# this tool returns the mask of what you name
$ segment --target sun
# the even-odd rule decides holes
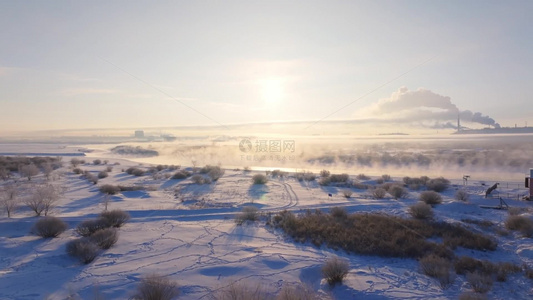
[[[283,100],[284,94],[283,83],[281,79],[275,78],[269,78],[260,81],[261,95],[262,98],[265,103],[270,105],[279,103]]]

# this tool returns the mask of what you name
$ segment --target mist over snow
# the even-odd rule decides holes
[[[379,101],[356,112],[355,117],[359,120],[372,122],[381,121],[393,123],[412,123],[413,125],[431,128],[450,128],[457,129],[457,118],[459,117],[462,123],[488,125],[499,129],[500,125],[493,118],[480,112],[473,112],[469,110],[462,110],[454,104],[449,96],[444,96],[427,89],[422,88],[412,91],[405,87],[401,87],[397,91],[393,92],[389,98],[379,100]]]

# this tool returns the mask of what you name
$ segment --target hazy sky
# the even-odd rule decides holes
[[[327,119],[378,118],[375,108],[387,101],[395,101],[401,91],[421,91],[450,101],[459,111],[468,110],[492,117],[503,126],[533,124],[533,16],[533,1],[176,1],[0,1],[0,133],[9,131],[72,128],[179,126],[320,119],[424,62],[428,62],[333,115]],[[416,118],[417,114],[409,111],[402,118]]]

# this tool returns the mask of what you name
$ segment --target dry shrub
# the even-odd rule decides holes
[[[70,255],[77,258],[86,265],[91,262],[95,259],[98,254],[99,249],[98,245],[91,240],[87,238],[81,238],[68,242],[66,246],[66,252]]]
[[[385,174],[380,177],[384,180],[382,181],[388,182],[386,181],[391,181],[391,176],[387,174]]]
[[[351,190],[345,189],[346,190],[342,190],[342,193],[345,198],[350,198],[352,196],[353,192]]]
[[[333,218],[337,220],[345,220],[348,218],[348,214],[345,208],[343,207],[334,207],[330,209],[330,213]]]
[[[237,225],[241,225],[245,222],[247,221],[251,221],[253,222],[257,220],[259,216],[259,212],[258,214],[259,209],[257,207],[251,206],[247,206],[242,209],[241,213],[237,214],[236,217],[235,221]]]
[[[474,272],[472,273],[467,273],[466,278],[472,287],[473,290],[477,293],[485,293],[489,291],[492,287],[493,284],[493,280],[491,276],[486,274],[482,274],[478,272]]]
[[[106,171],[102,171],[98,173],[98,178],[102,179],[108,177],[108,173]]]
[[[509,274],[518,273],[522,271],[521,267],[512,263],[506,262],[501,262],[497,264],[496,279],[496,280],[500,282],[504,282],[506,281]]]
[[[322,186],[327,186],[332,183],[331,182],[330,177],[322,177],[318,180],[318,184]]]
[[[379,187],[372,190],[372,196],[377,199],[381,199],[385,197],[386,193],[387,193],[386,190],[380,187]]]
[[[262,300],[269,299],[268,293],[264,289],[261,285],[257,284],[249,284],[242,282],[238,283],[234,282],[225,288],[219,291],[215,297],[215,299],[220,300]]]
[[[461,256],[456,259],[454,263],[454,268],[457,274],[461,274],[463,275],[469,273],[474,272],[477,270],[482,270],[483,268],[483,264],[481,261],[468,256]]]
[[[531,268],[526,265],[524,267],[524,272],[526,277],[530,279],[533,279],[533,268]]]
[[[447,257],[453,257],[453,252],[447,247],[455,247],[460,246],[465,248],[486,251],[496,249],[497,243],[485,235],[473,232],[459,225],[442,222],[429,222],[416,219],[406,219],[389,215],[374,213],[354,213],[342,218],[335,217],[319,210],[309,211],[298,215],[288,211],[280,212],[271,219],[274,226],[281,229],[297,242],[310,242],[317,246],[324,244],[333,249],[342,249],[350,253],[355,253],[367,255],[375,255],[387,257],[406,257],[419,258],[431,253],[436,253],[440,256]],[[440,237],[444,241],[444,245],[428,241],[429,237]]]
[[[362,173],[360,175],[359,173],[356,177],[357,179],[362,180],[369,180],[370,178],[370,177]]]
[[[432,191],[425,191],[420,194],[419,200],[424,202],[427,204],[432,205],[441,204],[442,202],[442,196],[436,192]]]
[[[310,286],[302,284],[298,284],[296,285],[284,285],[280,292],[278,294],[275,299],[278,300],[319,300],[321,299],[313,290]]]
[[[76,230],[77,233],[84,237],[87,237],[99,230],[111,227],[111,225],[107,220],[103,218],[87,220],[81,222],[77,227]]]
[[[120,192],[120,188],[117,186],[112,185],[108,184],[104,184],[106,185],[103,185],[99,188],[100,192],[104,193],[105,194],[114,195]]]
[[[256,174],[252,176],[252,180],[253,184],[266,184],[268,180],[266,176],[262,174]]]
[[[466,191],[461,189],[462,190],[458,190],[455,194],[455,199],[461,201],[466,202],[468,201],[470,196]]]
[[[419,202],[409,207],[409,212],[414,218],[419,219],[431,219],[433,216],[433,210],[431,206],[423,202]]]
[[[388,193],[396,199],[398,199],[406,197],[408,194],[407,190],[404,188],[398,185],[395,185],[389,188]]]
[[[51,238],[56,237],[66,230],[68,228],[67,224],[60,219],[56,217],[43,217],[36,222],[33,227],[32,232],[44,238]]]
[[[513,216],[520,215],[527,211],[527,209],[526,208],[516,207],[510,207],[508,210],[508,214]]]
[[[329,177],[330,175],[330,171],[326,170],[321,170],[320,173],[320,177]]]
[[[134,295],[133,299],[145,300],[170,300],[177,297],[179,295],[179,291],[177,283],[163,276],[155,274],[151,274],[142,278],[136,290],[136,294]]]
[[[509,230],[518,231],[525,237],[532,237],[533,235],[533,220],[525,216],[521,216],[511,215],[506,219],[505,223],[505,227]]]
[[[203,176],[199,174],[196,174],[191,177],[191,181],[195,184],[200,184],[200,185],[205,183],[204,176]]]
[[[466,292],[459,295],[459,300],[484,300],[488,299],[485,294],[481,294],[469,292]]]
[[[333,257],[328,259],[322,267],[321,271],[324,279],[326,279],[329,285],[334,285],[337,283],[342,283],[349,271],[349,263],[347,260],[336,257]]]
[[[105,228],[107,229],[102,229],[97,231],[90,236],[90,239],[102,249],[108,249],[114,245],[118,240],[118,233],[116,229],[114,228]]]
[[[442,289],[446,289],[453,284],[454,278],[452,271],[452,264],[448,259],[432,254],[420,259],[419,263],[421,269],[424,274],[437,279]]]
[[[441,192],[447,189],[450,183],[449,180],[446,179],[442,177],[438,177],[440,178],[430,179],[426,184],[426,185],[429,191],[430,190],[437,192]]]
[[[344,183],[348,181],[349,177],[349,175],[345,173],[341,173],[343,174],[331,174],[329,177],[330,182],[335,183]]]
[[[120,227],[124,225],[130,218],[130,214],[122,210],[116,209],[118,210],[105,211],[101,213],[100,217],[105,220],[106,220],[109,225],[109,226],[116,227]]]
[[[181,170],[177,172],[170,178],[173,179],[185,179],[192,175],[191,174],[191,173],[185,170]]]

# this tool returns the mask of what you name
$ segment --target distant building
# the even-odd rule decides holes
[[[138,138],[144,138],[144,131],[142,130],[136,130],[135,133],[135,137]]]

